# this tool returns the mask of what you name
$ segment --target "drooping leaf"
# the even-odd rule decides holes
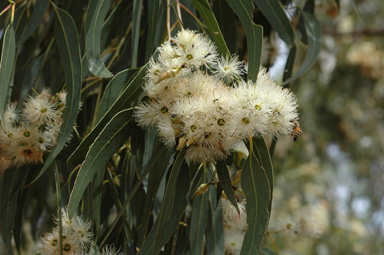
[[[70,135],[76,119],[79,108],[80,98],[80,92],[82,80],[81,79],[82,75],[81,72],[82,68],[80,55],[79,40],[76,26],[71,16],[65,11],[53,5],[56,13],[55,28],[55,36],[65,74],[67,96],[66,97],[66,106],[64,110],[64,114],[63,121],[57,141],[57,145],[53,148],[45,162],[43,167],[38,175],[33,182],[37,179],[47,170],[66,143]]]
[[[248,56],[248,80],[253,80],[251,81],[256,82],[258,74],[260,67],[262,51],[263,30],[262,26],[256,25],[253,21],[253,9],[252,0],[227,0],[230,6],[239,18],[244,28],[247,40]]]
[[[224,254],[224,236],[223,215],[220,200],[217,201],[216,192],[215,187],[209,187],[209,216],[207,233],[207,245],[206,243],[207,251],[207,255],[220,255]]]
[[[296,50],[296,45],[294,44],[291,48],[286,62],[284,70],[283,81],[285,81],[289,79],[292,75],[294,63],[295,62]],[[289,83],[285,85],[288,87],[289,87]]]
[[[178,225],[186,206],[186,197],[189,187],[189,174],[187,169],[187,166],[184,161],[185,150],[182,150],[178,155],[174,163],[168,180],[161,207],[160,212],[147,238],[142,245],[138,254],[143,255],[158,254],[163,246],[169,239]]]
[[[271,212],[272,200],[273,191],[274,179],[273,167],[271,157],[269,153],[269,151],[265,141],[263,138],[253,138],[254,152],[255,155],[258,159],[259,164],[263,167],[266,172],[270,186],[270,195],[269,212]]]
[[[105,166],[103,166],[96,170],[95,176],[93,180],[93,190],[92,194],[93,200],[93,211],[96,233],[96,238],[96,242],[100,234],[101,212],[100,214],[101,208],[102,196],[102,192]]]
[[[100,166],[104,165],[107,160],[113,156],[113,155],[127,139],[127,132],[129,127],[129,123],[131,119],[132,110],[128,109],[120,112],[109,121],[90,147],[85,160],[82,165],[75,180],[74,187],[71,193],[68,208],[69,217],[72,217],[75,212],[83,194],[90,181],[92,180]]]
[[[6,29],[4,34],[0,66],[0,120],[4,120],[4,115],[7,107],[8,97],[11,91],[14,69],[16,58],[15,35],[13,25],[11,22]]]
[[[25,171],[29,170],[25,168],[8,168],[5,172],[3,177],[1,190],[0,213],[0,222],[1,232],[4,244],[7,249],[9,254],[13,255],[12,244],[12,231],[14,227],[14,224],[17,206],[17,201],[20,193],[23,188],[26,177]]]
[[[196,255],[203,254],[204,248],[204,233],[205,233],[208,221],[209,199],[209,192],[205,192],[205,193],[193,199],[192,212],[192,216],[190,226],[189,236],[190,242],[190,246],[191,250],[190,251],[192,255]],[[207,177],[207,173],[205,172],[201,182],[206,184],[209,180]]]
[[[161,27],[163,19],[162,18],[164,14],[165,6],[166,1],[158,0],[151,0],[153,1],[148,1],[148,27],[149,25],[147,36],[147,40],[145,56],[145,61],[147,62],[153,53],[156,46],[157,48],[159,40],[159,39],[161,35]]]
[[[116,218],[112,226],[104,237],[100,245],[101,246],[103,245],[115,228],[117,223],[118,223],[120,217],[124,214],[132,199],[145,179],[147,174],[148,174],[149,170],[153,168],[161,157],[162,157],[164,152],[167,148],[164,146],[162,146],[157,148],[157,149],[153,155],[152,159],[153,159],[147,166],[144,170],[141,177],[139,181],[135,183],[135,185],[130,190],[125,202],[121,209],[117,214]]]
[[[67,162],[71,164],[76,164],[81,163],[81,161],[87,152],[89,147],[93,142],[100,132],[104,127],[116,113],[124,109],[129,108],[134,100],[141,100],[142,97],[140,93],[142,92],[141,85],[143,84],[145,75],[146,75],[147,67],[143,66],[136,75],[129,83],[121,93],[114,103],[91,131],[82,141],[69,158]]]
[[[140,32],[142,3],[143,0],[134,0],[133,7],[132,31],[131,41],[132,39],[131,48],[131,58],[132,56],[131,63],[131,67],[133,68],[137,67],[138,59],[138,51],[140,35],[139,34]]]
[[[101,51],[100,47],[101,39],[101,33],[105,17],[108,11],[111,4],[111,0],[91,0],[88,7],[86,21],[86,37],[85,41],[86,47],[86,51],[88,58],[88,63],[89,71],[94,75],[99,77],[108,78],[112,77],[113,75],[105,66],[104,62],[101,60],[100,55]]]
[[[321,25],[313,15],[304,11],[302,14],[305,22],[305,26],[308,40],[308,48],[307,53],[303,62],[301,66],[297,72],[290,78],[286,80],[283,84],[287,84],[295,80],[300,77],[310,69],[316,61],[320,51],[321,47]]]
[[[234,13],[225,0],[218,0],[220,1],[215,1],[213,8],[214,13],[222,32],[225,41],[228,47],[229,52],[233,53],[237,51],[237,45],[238,35],[237,31],[236,17]]]
[[[40,0],[35,2],[35,6],[30,19],[27,24],[27,25],[20,36],[17,41],[17,47],[19,47],[24,41],[28,39],[40,24],[49,3],[49,1],[47,0]]]
[[[282,40],[290,47],[293,45],[295,38],[294,30],[283,8],[278,0],[253,0],[253,1],[263,14]]]
[[[101,43],[100,45],[101,49],[105,48],[115,38],[119,35],[121,27],[126,27],[132,19],[132,15],[133,1],[120,1],[117,5],[104,23],[102,27],[101,38]]]
[[[116,100],[121,92],[123,91],[124,87],[134,75],[136,72],[137,74],[138,69],[127,69],[120,72],[114,76],[108,84],[104,92],[102,99],[101,99],[99,108],[98,113],[97,121],[99,121],[101,118],[108,110]]]
[[[272,183],[267,173],[266,169],[263,168],[259,162],[259,158],[255,154],[253,147],[253,143],[251,140],[249,148],[250,153],[243,167],[241,179],[242,188],[245,194],[247,203],[246,204],[247,219],[248,229],[245,235],[240,255],[251,255],[260,253],[265,235],[268,225],[270,215],[270,211]]]
[[[231,178],[228,171],[228,168],[225,161],[221,160],[223,161],[218,161],[216,167],[218,176],[220,181],[220,185],[223,189],[228,199],[237,210],[238,212],[239,210],[238,205],[234,195]]]
[[[213,39],[215,42],[219,50],[224,56],[229,55],[230,55],[230,51],[229,51],[218,24],[218,23],[212,10],[209,4],[208,0],[192,0],[193,3],[195,7],[199,13],[203,18],[210,34]]]
[[[156,193],[159,187],[165,173],[168,168],[166,167],[169,163],[170,158],[173,153],[173,150],[164,150],[161,155],[153,166],[157,166],[151,168],[149,174],[148,183],[147,198],[146,196],[145,206],[143,211],[142,224],[139,234],[137,245],[140,246],[143,242],[147,233],[150,217],[152,213],[152,208]]]

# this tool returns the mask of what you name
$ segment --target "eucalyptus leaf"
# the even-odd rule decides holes
[[[87,136],[84,138],[80,144],[70,156],[67,162],[71,164],[76,164],[81,163],[82,158],[84,157],[89,147],[93,142],[100,132],[115,114],[124,109],[131,107],[134,100],[140,100],[142,96],[141,95],[141,85],[143,84],[145,75],[146,75],[147,67],[143,66],[136,75],[129,83],[121,93],[113,104]]]
[[[113,75],[105,66],[104,62],[101,60],[100,55],[101,51],[100,47],[101,41],[101,33],[105,17],[108,11],[111,4],[111,0],[90,0],[87,13],[86,22],[86,37],[85,41],[86,47],[86,51],[88,58],[88,63],[89,71],[94,75],[99,77],[108,78],[112,77]]]
[[[19,47],[23,42],[27,40],[38,27],[40,25],[49,3],[49,0],[40,0],[35,2],[35,6],[30,19],[25,28],[20,36],[17,41],[17,47]]]
[[[295,37],[294,31],[290,21],[287,16],[285,11],[282,6],[278,0],[253,0],[253,1],[263,14],[282,40],[290,47],[294,44]]]
[[[270,215],[270,211],[272,188],[272,183],[266,170],[260,165],[258,156],[256,156],[253,147],[253,141],[251,141],[249,148],[250,153],[243,167],[241,182],[244,194],[245,194],[247,203],[246,204],[247,219],[248,229],[245,235],[240,255],[248,255],[259,254],[261,250],[268,225]]]
[[[90,147],[85,159],[79,171],[75,181],[73,190],[72,190],[69,202],[68,209],[69,216],[72,217],[76,210],[84,192],[88,185],[95,175],[96,171],[100,169],[100,166],[104,165],[107,160],[112,157],[115,152],[121,147],[125,140],[131,118],[132,110],[128,109],[120,112],[109,121]]]
[[[233,192],[232,183],[231,178],[229,174],[228,168],[225,161],[218,161],[216,165],[217,173],[220,181],[220,185],[223,189],[228,199],[236,209],[239,213],[239,208]]]
[[[214,14],[209,4],[208,0],[192,0],[193,3],[195,7],[199,13],[203,18],[207,26],[209,32],[211,36],[215,42],[219,50],[224,56],[229,55],[230,55],[230,51],[229,51],[216,19]]]
[[[29,170],[25,167],[21,168],[8,168],[5,172],[3,178],[1,189],[0,212],[0,224],[3,241],[7,249],[9,254],[13,255],[12,244],[12,231],[14,227],[14,223],[17,212],[16,212],[19,195],[23,188],[25,182],[26,176],[25,171]]]
[[[321,49],[321,25],[313,15],[304,11],[302,14],[305,22],[305,26],[308,40],[308,50],[304,60],[301,66],[297,72],[289,79],[285,80],[283,84],[288,84],[300,77],[308,71],[313,65],[316,61]]]
[[[253,21],[253,9],[252,0],[227,0],[230,6],[239,18],[244,28],[247,40],[248,54],[248,80],[253,80],[251,81],[256,82],[258,74],[260,67],[262,51],[263,31],[262,26],[256,25]]]
[[[0,67],[0,120],[4,120],[4,115],[7,108],[8,98],[9,93],[10,95],[12,85],[14,69],[16,58],[15,35],[13,25],[12,23],[7,26],[4,35],[2,49]]]
[[[63,121],[57,141],[57,145],[53,148],[45,162],[43,167],[38,175],[32,183],[36,181],[48,168],[66,144],[76,120],[77,114],[79,109],[81,82],[81,76],[82,78],[81,70],[82,70],[79,45],[80,45],[76,26],[71,16],[65,11],[53,5],[56,13],[55,28],[55,32],[56,42],[58,46],[61,60],[65,73],[66,86],[67,90],[66,102],[66,106],[64,110],[64,114]]]
[[[192,210],[192,216],[190,226],[189,236],[190,240],[191,255],[198,255],[203,254],[204,248],[204,234],[205,234],[208,221],[209,199],[209,192],[205,192],[205,193],[193,199]],[[207,173],[205,173],[202,179],[202,183],[206,183],[209,181],[207,177]]]

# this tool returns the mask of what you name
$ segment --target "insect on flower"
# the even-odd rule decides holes
[[[296,120],[294,120],[292,121],[294,125],[293,128],[291,135],[293,136],[293,140],[296,141],[297,141],[298,138],[302,132],[302,131],[299,124]]]

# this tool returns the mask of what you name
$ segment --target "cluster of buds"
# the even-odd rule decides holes
[[[220,56],[213,42],[202,34],[188,30],[182,30],[176,36],[159,47],[157,59],[151,59],[144,88],[148,97],[146,101],[141,103],[136,107],[135,114],[138,124],[143,127],[151,125],[156,127],[163,142],[169,146],[176,146],[180,149],[187,145],[186,156],[187,161],[204,162],[223,159],[240,143],[252,136],[292,134],[298,116],[296,98],[289,90],[277,85],[272,81],[264,68],[260,69],[257,82],[245,81],[242,77],[247,76],[247,65],[235,56]]]
[[[52,95],[49,89],[44,89],[40,94],[29,97],[24,104],[20,113],[16,109],[16,103],[9,103],[3,119],[0,125],[0,172],[12,166],[19,166],[27,164],[35,164],[43,162],[44,153],[54,147],[63,121],[63,112],[65,105],[66,93],[62,92]]]
[[[54,221],[56,225],[51,232],[44,234],[41,238],[39,248],[39,252],[44,255],[61,255],[59,254],[68,255],[123,255],[112,246],[105,246],[99,250],[92,239],[93,235],[91,231],[91,224],[89,221],[85,221],[81,216],[74,216],[73,218],[69,218],[65,207],[63,208],[61,217],[62,231],[61,238],[60,237],[60,232],[59,225],[60,219],[55,217]],[[60,238],[62,242],[60,245]]]

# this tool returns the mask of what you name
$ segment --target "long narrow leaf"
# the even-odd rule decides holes
[[[86,20],[86,41],[85,39],[86,47],[86,52],[88,56],[88,63],[89,71],[94,75],[100,77],[107,78],[112,77],[112,72],[108,71],[100,57],[101,49],[100,50],[101,38],[101,33],[104,19],[108,11],[111,4],[111,0],[91,0],[88,8]]]
[[[1,190],[0,213],[0,224],[3,241],[7,249],[9,254],[12,255],[13,253],[11,241],[12,239],[12,231],[14,226],[14,222],[16,213],[18,196],[23,188],[26,175],[24,172],[28,169],[22,168],[9,168],[4,173],[2,185]]]
[[[228,168],[225,161],[218,161],[216,166],[217,172],[220,182],[220,184],[224,191],[228,199],[237,210],[238,212],[239,210],[238,205],[236,201],[232,187],[232,183],[228,170]]]
[[[191,219],[189,236],[190,240],[191,255],[198,255],[203,254],[204,246],[203,244],[204,240],[204,234],[206,231],[208,221],[209,199],[208,201],[209,196],[209,192],[207,192],[197,197],[193,200],[192,213],[192,217]],[[207,174],[205,173],[202,179],[204,184],[208,182]]]
[[[308,49],[307,54],[301,66],[297,72],[290,78],[286,80],[283,84],[287,84],[295,80],[301,76],[309,70],[316,61],[320,51],[321,47],[321,25],[313,15],[307,12],[303,12],[303,17],[305,22],[305,26],[308,40]]]
[[[141,17],[142,1],[144,0],[134,0],[133,9],[132,31],[132,35],[131,38],[132,41],[131,46],[131,67],[133,68],[137,67],[138,59],[138,53],[140,34]]]
[[[75,180],[74,187],[71,193],[68,208],[69,217],[72,217],[76,210],[84,192],[90,181],[92,180],[100,166],[104,165],[107,160],[112,157],[115,152],[120,148],[127,138],[126,134],[129,127],[129,123],[131,118],[132,110],[128,109],[120,112],[108,123],[95,140],[91,146]]]
[[[209,187],[209,214],[210,218],[208,222],[209,224],[207,234],[207,243],[206,245],[207,249],[207,255],[220,255],[224,254],[224,237],[223,214],[220,201],[220,199],[217,203],[216,192],[215,187]]]
[[[161,34],[161,30],[160,28],[164,19],[160,18],[164,15],[164,7],[166,2],[162,0],[151,0],[153,1],[148,1],[148,27],[149,25],[147,36],[147,40],[145,56],[145,61],[148,61],[150,57],[153,53],[154,52],[154,48],[158,46],[157,43],[158,45],[159,38]]]
[[[209,4],[207,0],[192,0],[193,3],[195,7],[199,13],[203,18],[207,26],[211,36],[214,40],[217,46],[220,51],[224,56],[229,55],[230,55],[230,51],[229,51],[227,46],[220,29],[217,21]]]
[[[164,196],[159,215],[147,238],[142,245],[138,254],[143,255],[158,254],[163,246],[169,239],[178,225],[186,206],[186,197],[189,187],[189,174],[187,169],[181,169],[187,166],[183,164],[184,160],[185,150],[182,150],[178,155],[173,165],[167,185]]]
[[[97,121],[99,121],[104,115],[116,100],[121,92],[123,91],[124,87],[127,83],[134,75],[136,72],[137,74],[138,69],[127,69],[120,72],[114,76],[108,84],[104,92],[102,99],[101,98],[98,114]]]
[[[256,25],[253,21],[253,9],[252,0],[227,0],[230,6],[239,18],[244,28],[247,40],[248,54],[248,64],[249,62],[248,71],[248,80],[253,80],[251,81],[256,82],[258,74],[260,67],[262,50],[263,30],[262,26]]]
[[[129,108],[134,100],[139,100],[142,98],[138,95],[141,93],[141,86],[144,81],[144,78],[147,70],[147,66],[143,66],[137,74],[125,88],[120,94],[118,98],[101,119],[88,135],[84,139],[68,159],[68,163],[75,164],[81,163],[81,161],[87,152],[89,147],[104,127],[110,120],[115,114],[124,109]]]
[[[47,170],[66,143],[70,135],[76,119],[79,108],[82,70],[78,35],[75,23],[71,16],[65,11],[53,5],[56,13],[55,30],[55,34],[56,40],[59,50],[61,61],[64,68],[67,92],[66,101],[66,107],[64,111],[64,118],[57,141],[57,145],[50,153],[43,167],[38,175],[33,182],[37,179]]]
[[[271,184],[271,180],[269,180],[266,170],[259,164],[259,160],[253,150],[252,142],[250,142],[250,149],[249,147],[250,154],[245,163],[243,169],[241,180],[243,191],[245,193],[247,202],[246,206],[248,229],[245,235],[240,255],[254,255],[260,253],[267,228],[269,220],[270,214]]]
[[[17,41],[17,47],[21,45],[24,41],[28,39],[40,24],[49,3],[49,0],[38,0],[40,1],[36,1],[36,2],[31,18],[27,24],[26,28],[25,29],[22,33],[20,37]]]
[[[13,25],[11,22],[8,26],[4,34],[0,66],[0,120],[3,120],[5,112],[7,106],[8,96],[10,93],[12,85],[12,76],[14,71],[14,67],[16,58],[15,35]]]
[[[295,38],[294,30],[283,8],[278,0],[253,0],[253,1],[267,19],[273,28],[278,34],[281,39],[290,47],[293,45]]]

